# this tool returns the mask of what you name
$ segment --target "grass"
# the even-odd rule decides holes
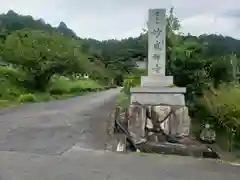
[[[65,77],[54,77],[51,82],[47,91],[45,92],[29,92],[25,89],[12,84],[6,77],[0,84],[1,85],[0,96],[0,108],[15,106],[23,103],[48,101],[55,100],[64,99],[85,94],[89,92],[96,92],[101,91],[105,89],[108,89],[108,87],[105,87],[96,81],[90,79],[72,80],[69,79]]]
[[[18,105],[19,105],[19,102],[6,100],[0,100],[0,108],[4,108],[11,107]]]
[[[122,91],[122,93],[121,91],[117,98],[117,105],[123,107],[127,107],[130,103],[130,99],[129,95],[128,95]]]
[[[50,85],[49,90],[51,94],[56,94],[54,95],[63,94],[81,94],[84,92],[90,92],[99,91],[104,89],[104,87],[97,82],[90,79],[74,80],[67,79],[66,77],[58,77],[53,79]]]
[[[227,164],[240,165],[240,159],[237,159],[233,161],[220,160],[216,160],[219,162],[223,164],[226,164],[227,162]]]
[[[37,100],[34,94],[28,93],[26,94],[22,94],[20,95],[18,100],[20,103],[31,102],[36,102]]]

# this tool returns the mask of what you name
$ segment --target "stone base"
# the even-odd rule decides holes
[[[161,143],[147,142],[140,145],[139,144],[139,148],[141,152],[150,153],[166,154],[170,155],[174,155],[189,156],[201,158],[208,158],[219,159],[219,155],[206,146],[201,144],[181,144],[165,143]]]
[[[141,87],[167,87],[173,84],[173,76],[164,76],[157,75],[153,76],[142,76],[141,79]]]
[[[183,106],[185,105],[185,101],[184,94],[186,92],[186,88],[170,88],[166,87],[156,88],[140,87],[142,88],[131,88],[131,105],[133,102],[137,102],[141,104],[152,105],[158,105],[162,104],[167,105],[179,105]]]
[[[172,110],[173,112],[164,122],[160,124],[161,127],[165,134],[170,135],[181,137],[184,137],[189,135],[191,122],[190,118],[188,114],[188,108],[184,106],[179,106],[181,107],[175,106],[153,106],[151,109],[151,114],[153,118],[149,119],[147,119],[147,125],[148,129],[152,129],[153,127],[150,126],[154,119],[158,121],[162,121],[171,111]]]

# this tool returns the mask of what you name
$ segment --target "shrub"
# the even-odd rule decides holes
[[[94,81],[90,79],[84,79],[78,80],[80,79],[71,80],[65,77],[54,77],[52,80],[51,87],[50,85],[49,92],[53,95],[61,95],[70,93],[79,94],[83,92],[95,92],[100,91],[104,89],[104,87],[97,83],[99,82],[95,81]]]
[[[138,86],[140,83],[140,77],[132,76],[129,77],[124,80],[124,88],[123,88],[125,93],[128,94],[130,93],[130,88]]]
[[[83,88],[80,86],[72,86],[70,89],[70,93],[79,93],[84,92]]]
[[[66,93],[70,92],[69,91],[67,88],[63,87],[57,87],[59,88],[54,87],[56,88],[52,88],[49,90],[50,94],[55,95],[60,95]]]
[[[129,105],[130,101],[129,95],[128,95],[123,92],[122,92],[118,95],[117,100],[117,104],[118,106],[127,107]]]
[[[12,83],[7,79],[1,79],[0,77],[0,98],[3,99],[14,100],[19,97],[19,95],[23,93],[24,92],[25,92],[24,88],[22,88],[18,86],[17,86]]]
[[[36,102],[37,101],[35,96],[33,94],[29,93],[30,94],[23,94],[19,96],[19,102],[23,103],[26,102]]]
[[[90,79],[84,79],[86,80],[81,80],[73,81],[71,85],[71,86],[70,90],[71,88],[73,92],[74,91],[76,92],[78,90],[82,92],[95,92],[103,89],[103,87],[95,81],[94,81]]]
[[[38,92],[33,94],[36,96],[37,101],[49,101],[53,99],[50,95],[51,94],[45,93],[40,93]]]
[[[202,122],[211,124],[213,128],[217,131],[217,139],[222,136],[227,139],[228,143],[228,148],[234,148],[234,143],[240,140],[240,103],[239,105],[240,99],[240,88],[231,86],[221,86],[217,89],[213,89],[209,91],[204,92],[204,97],[200,99],[198,106],[199,115],[198,117],[202,118]],[[221,142],[225,139],[219,138]]]
[[[50,94],[55,95],[61,95],[67,93],[69,93],[71,87],[71,83],[72,83],[70,80],[66,78],[61,76],[62,77],[54,77],[52,80],[49,90]]]
[[[211,91],[207,91],[204,93],[204,97],[201,99],[202,103],[206,109],[210,116],[217,120],[217,123],[223,126],[228,129],[232,129],[234,128],[240,132],[240,103],[239,105],[240,99],[240,88],[238,87],[230,87],[222,86],[218,89],[212,89]]]
[[[9,67],[0,67],[0,78],[6,79],[10,82],[14,84],[18,84],[25,81],[25,77],[24,73],[17,69]]]

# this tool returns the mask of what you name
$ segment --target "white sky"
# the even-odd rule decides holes
[[[75,31],[79,37],[89,37],[101,40],[112,38],[116,38],[118,39],[133,36],[138,36],[142,30],[146,25],[148,9],[151,8],[169,8],[174,5],[176,15],[179,19],[182,26],[181,31],[185,33],[190,33],[194,35],[199,35],[203,33],[216,33],[231,36],[240,39],[240,0],[230,0],[226,1],[214,0],[203,0],[199,1],[195,0],[0,0],[0,13],[5,13],[11,9],[18,13],[25,15],[31,15],[35,18],[41,18],[52,25],[57,26],[62,21],[66,23],[68,27]]]

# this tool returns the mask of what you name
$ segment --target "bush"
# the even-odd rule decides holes
[[[130,101],[129,95],[128,95],[123,92],[122,92],[118,95],[117,100],[117,105],[123,107],[127,107],[129,105]]]
[[[32,94],[28,93],[30,94],[23,94],[19,96],[19,102],[23,103],[26,102],[36,102],[37,101],[36,97]]]
[[[67,88],[63,87],[60,87],[56,88],[52,88],[49,90],[50,94],[55,95],[61,95],[69,92],[69,90]]]
[[[0,77],[0,97],[1,99],[10,100],[14,100],[19,97],[19,95],[25,92],[25,89],[15,85],[7,79],[1,79]]]
[[[0,67],[0,79],[5,79],[12,83],[12,84],[16,84],[18,85],[20,83],[25,81],[25,77],[24,73],[19,70],[15,69],[16,68],[6,67]]]
[[[36,96],[37,101],[49,101],[55,99],[48,93],[44,93],[36,92],[35,94],[34,92],[35,98]]]
[[[49,90],[50,94],[55,95],[60,95],[65,94],[70,92],[71,84],[72,82],[68,79],[64,77],[60,76],[61,77],[54,77],[52,80]]]
[[[77,93],[78,94],[84,92],[84,90],[81,86],[75,85],[73,85],[70,89],[70,93]]]
[[[217,89],[214,89],[204,92],[204,97],[198,101],[198,118],[201,119],[202,123],[209,123],[217,132],[217,140],[219,136],[219,142],[221,143],[224,141],[226,145],[226,141],[221,137],[223,137],[227,140],[228,148],[230,149],[235,147],[234,143],[239,142],[240,140],[240,103],[239,105],[240,99],[240,88],[231,86],[221,86]]]
[[[86,80],[82,80],[72,81],[72,82],[70,89],[71,92],[94,92],[98,91],[103,90],[103,87],[95,81],[94,81],[90,79],[84,79]]]
[[[131,76],[127,78],[124,80],[124,88],[123,88],[125,93],[128,94],[130,93],[130,88],[135,87],[139,85],[140,85],[140,77],[135,76]]]
[[[230,87],[222,86],[218,89],[213,89],[204,93],[204,97],[200,100],[206,109],[206,113],[209,113],[208,117],[209,116],[218,121],[216,122],[228,129],[233,129],[233,128],[240,132],[240,103],[239,105],[240,99],[240,88],[238,87]]]

